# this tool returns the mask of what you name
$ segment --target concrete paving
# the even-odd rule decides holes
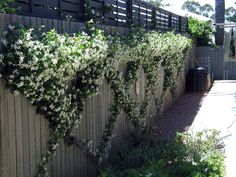
[[[205,99],[201,107],[196,116],[190,129],[190,131],[199,131],[206,128],[213,128],[221,131],[222,135],[225,144],[225,148],[226,162],[225,160],[226,170],[227,174],[226,177],[236,177],[236,169],[235,165],[236,159],[236,81],[232,81],[228,80],[229,81],[215,81],[212,88]]]
[[[225,151],[226,161],[225,161],[227,176],[225,177],[236,177],[236,111],[236,81],[229,81],[215,81],[209,93],[203,93],[199,92],[187,93],[178,99],[171,109],[164,114],[153,126],[154,131],[160,139],[173,139],[177,132],[182,132],[186,131],[195,132],[211,128],[216,129],[220,131],[224,141],[225,145]]]

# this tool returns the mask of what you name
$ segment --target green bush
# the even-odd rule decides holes
[[[110,159],[108,168],[101,170],[100,177],[138,177],[136,176],[145,177],[224,177],[225,172],[224,163],[224,157],[221,150],[222,146],[222,143],[219,137],[219,132],[212,130],[205,130],[194,135],[187,133],[177,134],[175,141],[158,141],[151,143],[144,142],[138,143],[133,141],[124,147],[124,149],[116,155]]]
[[[188,32],[196,41],[198,46],[210,46],[214,45],[213,39],[214,31],[210,23],[212,22],[208,21],[210,22],[203,22],[196,19],[192,17],[189,17],[188,20]]]
[[[16,0],[0,0],[0,13],[15,13],[15,9],[11,7],[11,4]]]

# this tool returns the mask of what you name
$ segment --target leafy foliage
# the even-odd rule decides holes
[[[164,0],[147,0],[150,4],[154,4],[153,5],[158,7],[163,6],[169,6],[169,4],[166,4],[162,1]]]
[[[214,31],[211,26],[210,23],[211,22],[203,22],[196,19],[192,17],[189,17],[188,20],[188,32],[196,41],[198,46],[203,46],[214,45],[213,41],[213,37]]]
[[[205,16],[206,17],[210,17],[208,18],[214,19],[215,17],[215,12],[213,7],[209,4],[208,3],[201,6],[198,2],[190,0],[188,0],[183,4],[182,9],[186,10],[190,12]],[[233,7],[227,7],[229,8],[225,9],[225,19],[232,22],[236,22],[236,9]]]
[[[209,4],[206,4],[202,6],[201,5],[200,10],[202,15],[206,17],[209,17],[211,12],[212,14],[214,11],[213,7]]]
[[[232,7],[230,7],[226,9],[225,12],[225,19],[232,22],[236,22],[236,9]]]
[[[201,14],[200,10],[201,6],[199,3],[193,0],[188,0],[182,5],[182,9],[185,10],[186,10],[193,13],[200,14]]]
[[[123,176],[132,177],[140,176],[143,177],[161,176],[159,177],[178,177],[182,176],[185,177],[189,176],[194,177],[224,177],[225,173],[224,162],[224,157],[221,150],[223,148],[221,140],[219,137],[219,132],[212,130],[205,130],[194,135],[187,133],[177,134],[176,139],[170,142],[156,141],[147,143],[147,141],[139,142],[133,141],[124,147],[123,151],[119,152],[115,157],[110,160],[110,165],[105,169],[101,170],[100,177],[125,177]]]
[[[201,6],[200,3],[197,2],[193,0],[188,0],[182,5],[182,9],[197,14],[202,15],[206,17],[211,17],[211,18],[215,15],[211,15],[214,14],[214,8],[209,4],[205,4]]]
[[[189,39],[180,35],[177,35],[172,32],[164,33],[160,33],[152,31],[147,33],[141,30],[132,32],[129,36],[122,37],[105,35],[103,31],[92,28],[86,32],[81,32],[72,35],[64,34],[59,34],[54,30],[47,32],[43,32],[39,30],[23,28],[19,28],[9,25],[8,31],[4,32],[2,40],[3,48],[2,54],[0,54],[0,71],[3,77],[7,82],[7,86],[16,94],[22,94],[28,99],[30,103],[37,106],[37,111],[43,115],[49,121],[51,132],[48,143],[49,143],[48,151],[44,154],[39,165],[37,176],[44,176],[47,170],[46,166],[50,156],[54,154],[60,139],[64,139],[65,143],[69,145],[75,145],[80,148],[92,159],[100,162],[103,157],[107,155],[113,135],[113,131],[123,109],[139,132],[143,133],[148,129],[146,119],[148,106],[152,95],[155,91],[159,83],[159,68],[163,65],[166,72],[165,85],[165,90],[171,89],[173,96],[174,92],[175,79],[183,69],[185,54],[191,43]],[[105,78],[108,82],[109,86],[114,90],[114,103],[110,109],[111,115],[107,122],[101,142],[99,146],[94,149],[91,141],[78,139],[72,133],[72,129],[79,124],[84,106],[87,100],[98,92],[98,86],[101,85]],[[138,73],[142,67],[147,77],[144,103],[139,107],[130,94],[133,84],[137,79]],[[128,65],[125,77],[119,70],[119,66],[123,64]]]
[[[15,13],[15,9],[13,8],[11,8],[11,4],[16,0],[0,0],[0,13]]]

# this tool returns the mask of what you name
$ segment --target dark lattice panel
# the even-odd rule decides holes
[[[173,30],[180,32],[186,32],[187,28],[187,18],[181,17],[175,14],[154,6],[144,1],[140,0],[79,0],[17,0],[14,4],[15,7],[20,7],[17,11],[18,14],[41,17],[56,19],[70,19],[76,21],[85,21],[89,18],[88,13],[85,7],[85,2],[88,3],[89,9],[94,12],[94,16],[103,24],[107,25],[127,27],[132,24],[132,25],[141,27],[149,30],[153,29],[162,31]]]

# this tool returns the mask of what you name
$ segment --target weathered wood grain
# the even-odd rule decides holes
[[[36,171],[36,164],[40,161],[41,157],[47,150],[47,142],[49,137],[50,131],[47,120],[41,115],[36,114],[36,108],[30,105],[25,97],[21,95],[15,96],[4,86],[6,82],[0,79],[0,177],[33,177]],[[110,115],[109,110],[114,102],[113,92],[105,80],[99,88],[99,94],[88,100],[83,113],[81,121],[77,129],[74,130],[74,134],[81,139],[92,139],[95,147],[99,145],[105,126]],[[88,159],[81,150],[75,147],[69,147],[61,140],[59,148],[57,150],[57,155],[51,159],[48,165],[49,177],[95,177],[97,172],[97,166]],[[14,15],[0,14],[0,36],[10,23],[15,23],[37,27],[44,25],[44,32],[54,28],[60,32],[78,32],[84,24],[73,22],[71,23],[59,20]],[[113,146],[111,152],[117,151],[122,143],[134,128],[123,112],[115,131],[116,135],[112,141]],[[135,87],[132,91],[132,96],[136,101],[141,103],[144,99],[145,75],[141,70],[139,77],[139,94],[135,94]],[[150,117],[147,118],[150,123],[155,120],[157,113],[157,109],[152,99],[149,111]],[[101,27],[114,34],[115,30],[125,33],[129,32],[126,28],[104,27]],[[160,95],[163,85],[164,71],[160,71],[161,84],[157,95]],[[179,79],[179,93],[182,93],[184,88],[184,79]],[[191,59],[195,56],[193,51],[186,60],[187,69],[190,65]],[[173,101],[170,96],[165,100],[170,106]]]

